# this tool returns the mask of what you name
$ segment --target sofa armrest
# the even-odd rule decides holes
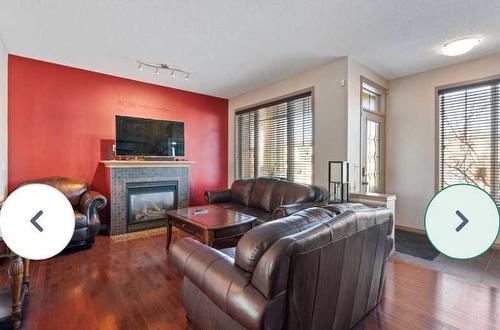
[[[170,250],[170,259],[173,265],[217,306],[227,314],[248,329],[259,329],[265,321],[267,302],[263,295],[251,284],[251,274],[244,271],[234,264],[234,260],[223,253],[188,237],[179,239],[174,243]]]
[[[220,203],[229,202],[231,199],[231,191],[232,190],[228,189],[227,190],[217,191],[209,191],[205,192],[205,198],[210,204],[215,203]]]
[[[215,264],[222,268],[228,268],[228,276],[245,276],[249,277],[250,275],[234,265],[234,260],[227,255],[200,242],[189,237],[181,238],[175,241],[170,250],[170,259],[172,263],[183,275],[188,277],[195,285],[201,289],[203,289],[204,283],[204,277],[207,270],[215,265]]]
[[[83,194],[80,200],[79,207],[80,211],[86,216],[88,221],[87,232],[87,238],[86,238],[88,242],[93,242],[96,236],[100,229],[100,222],[99,215],[98,211],[104,208],[107,203],[107,201],[105,197],[99,193],[94,191],[88,191]]]
[[[79,210],[88,217],[90,222],[90,217],[93,213],[98,211],[104,208],[107,203],[106,198],[101,194],[97,192],[93,191],[88,191],[82,195],[79,205]]]
[[[314,202],[308,202],[306,203],[302,203],[283,205],[279,206],[273,210],[273,219],[278,219],[286,217],[304,209],[305,209],[318,206],[318,203]]]

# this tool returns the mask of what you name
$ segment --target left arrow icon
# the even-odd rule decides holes
[[[37,230],[41,232],[43,231],[43,229],[37,222],[38,218],[43,214],[43,211],[41,209],[30,221]]]

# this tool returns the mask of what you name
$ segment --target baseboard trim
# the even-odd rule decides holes
[[[425,235],[427,235],[426,234],[425,230],[414,228],[398,225],[397,225],[394,227],[398,230],[414,233]],[[500,243],[494,243],[491,248],[496,250],[500,250]]]
[[[400,225],[396,225],[395,227],[398,231],[399,230],[407,232],[415,233],[419,234],[426,235],[426,232],[424,230]]]

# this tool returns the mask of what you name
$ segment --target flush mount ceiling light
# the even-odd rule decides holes
[[[478,45],[482,41],[478,38],[468,37],[449,42],[444,45],[442,49],[442,54],[449,56],[456,56],[464,54],[468,52]]]
[[[148,67],[154,69],[154,75],[159,76],[162,70],[165,70],[170,71],[170,74],[173,79],[175,77],[175,73],[179,73],[183,75],[185,80],[189,80],[191,73],[183,70],[172,67],[166,64],[157,63],[149,63],[140,61],[136,61],[138,64],[138,69],[139,71],[143,71],[143,67]]]

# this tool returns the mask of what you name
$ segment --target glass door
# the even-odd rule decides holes
[[[361,188],[363,193],[385,193],[385,180],[384,173],[385,166],[384,162],[385,140],[385,119],[383,115],[367,111],[362,111],[362,127],[361,180],[362,186]]]

